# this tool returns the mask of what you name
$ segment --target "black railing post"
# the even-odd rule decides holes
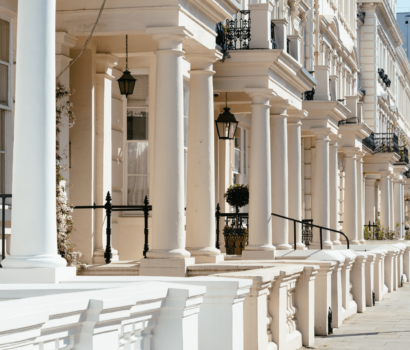
[[[107,223],[106,234],[107,238],[105,254],[104,255],[106,263],[107,264],[111,263],[112,256],[111,241],[111,226],[112,206],[112,202],[111,204],[112,198],[109,191],[106,197],[106,203],[104,207],[106,210]]]
[[[148,222],[149,212],[149,201],[148,196],[145,196],[144,203],[144,209],[143,207],[144,215],[144,249],[143,254],[144,258],[147,258],[146,254],[149,250],[148,238],[149,236]]]
[[[216,249],[220,249],[220,238],[219,240],[220,232],[220,206],[218,202],[216,209],[215,218],[216,216]]]
[[[322,228],[320,228],[320,249],[322,250],[323,249],[322,236]]]
[[[298,222],[294,221],[294,250],[298,250],[296,248],[296,223]]]

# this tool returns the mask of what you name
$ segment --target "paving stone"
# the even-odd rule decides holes
[[[338,329],[334,329],[334,334],[327,337],[316,337],[314,347],[318,349],[335,350],[367,350],[374,349],[397,350],[410,350],[410,283],[406,283],[403,287],[392,293],[387,294],[381,302],[376,303],[376,307],[367,308],[366,313],[357,314],[353,315],[344,321],[342,327]]]

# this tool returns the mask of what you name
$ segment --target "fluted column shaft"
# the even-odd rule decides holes
[[[377,179],[368,177],[369,175],[366,176],[365,185],[365,222],[366,226],[369,222],[372,224],[376,221],[376,209],[375,188],[375,183]]]

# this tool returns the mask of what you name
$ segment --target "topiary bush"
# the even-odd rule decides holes
[[[235,184],[228,188],[224,196],[226,202],[237,209],[242,207],[248,205],[249,201],[249,186],[247,185]]]

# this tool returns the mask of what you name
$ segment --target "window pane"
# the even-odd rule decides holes
[[[0,64],[0,104],[2,104],[8,106],[8,66]]]
[[[6,134],[5,125],[5,117],[6,111],[2,110],[0,110],[0,151],[5,151],[5,132]]]
[[[133,110],[128,110],[127,115],[127,140],[148,140],[148,114],[146,110],[136,109],[131,109]]]
[[[4,20],[0,19],[0,60],[9,63],[9,48],[10,28],[10,23]]]
[[[239,173],[240,173],[240,150],[236,149],[235,150],[235,157],[234,172]]]
[[[149,174],[149,142],[129,142],[128,145],[128,175]]]
[[[239,128],[237,128],[235,133],[235,137],[234,140],[235,144],[234,147],[240,149],[241,147],[241,140],[240,135],[241,137],[241,129]]]
[[[128,179],[127,201],[127,205],[143,205],[144,203],[145,196],[149,196],[149,176],[129,176]]]

